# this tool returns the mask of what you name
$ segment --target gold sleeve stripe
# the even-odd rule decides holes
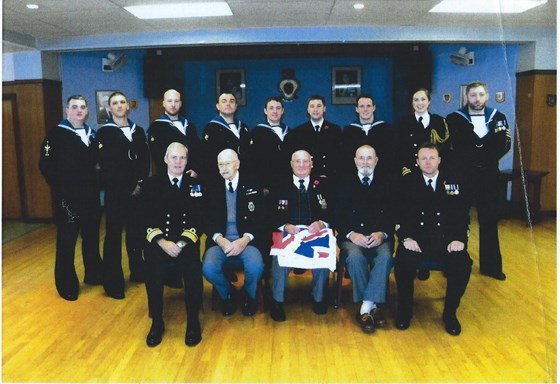
[[[402,169],[402,176],[404,176],[412,172],[410,168],[404,167]]]
[[[153,242],[152,241],[156,236],[163,235],[163,232],[158,228],[148,228],[147,230],[147,234],[146,238],[149,242]]]
[[[192,229],[186,229],[182,232],[181,236],[182,236],[186,237],[190,239],[195,243],[198,241],[198,237],[196,233],[196,229],[194,228],[190,228]]]

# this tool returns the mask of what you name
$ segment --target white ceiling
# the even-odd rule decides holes
[[[440,0],[362,0],[366,8],[357,12],[352,6],[355,0],[226,0],[233,12],[234,17],[164,20],[139,20],[122,8],[123,6],[167,2],[184,2],[188,0],[4,0],[2,5],[3,15],[3,53],[26,49],[50,50],[62,45],[72,51],[74,42],[80,40],[80,49],[84,49],[84,39],[100,38],[107,35],[120,34],[131,38],[133,46],[142,46],[140,40],[132,38],[136,35],[165,33],[166,35],[188,31],[203,31],[210,32],[230,30],[236,31],[259,28],[317,27],[372,27],[414,30],[441,28],[460,28],[467,36],[478,29],[491,28],[553,28],[556,32],[557,10],[556,0],[550,0],[545,4],[521,14],[497,16],[492,14],[472,15],[431,14],[427,12]],[[28,10],[25,5],[31,2],[40,5],[39,10]]]

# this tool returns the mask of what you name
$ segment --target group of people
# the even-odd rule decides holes
[[[242,314],[253,317],[257,308],[257,291],[261,278],[270,283],[270,315],[274,321],[285,321],[284,296],[291,267],[280,266],[277,258],[269,255],[273,232],[294,234],[304,230],[314,233],[328,227],[335,231],[340,252],[339,261],[345,265],[351,278],[358,325],[366,334],[386,325],[384,306],[388,277],[394,263],[398,302],[395,320],[397,329],[408,329],[412,317],[414,277],[429,278],[429,262],[438,263],[448,280],[443,316],[445,330],[455,336],[462,332],[456,313],[468,283],[473,263],[467,251],[470,206],[476,203],[480,228],[480,273],[504,281],[497,229],[500,194],[498,161],[511,147],[511,136],[505,115],[487,106],[488,86],[478,80],[467,86],[468,105],[444,118],[428,111],[431,99],[429,90],[420,89],[412,96],[413,113],[395,126],[375,118],[376,104],[372,95],[363,94],[356,96],[356,120],[343,128],[325,119],[326,103],[321,95],[310,96],[307,105],[309,120],[291,130],[283,121],[284,107],[282,97],[268,97],[264,104],[265,120],[252,129],[236,118],[237,104],[235,95],[223,92],[216,101],[217,115],[205,127],[200,138],[194,125],[181,114],[181,94],[172,88],[163,95],[164,113],[145,130],[130,120],[128,99],[121,91],[111,94],[108,101],[111,118],[95,131],[87,125],[88,101],[78,94],[67,99],[66,118],[48,132],[41,150],[40,169],[53,191],[57,229],[55,283],[59,296],[70,301],[78,299],[79,281],[73,261],[77,238],[81,234],[85,284],[102,285],[107,295],[118,300],[126,297],[121,248],[123,228],[132,282],[145,282],[152,325],[145,341],[151,348],[161,343],[164,331],[163,312],[163,285],[184,289],[187,318],[185,344],[192,347],[202,341],[199,317],[205,276],[220,296],[222,315],[231,316],[236,310],[238,291],[233,284],[236,269],[243,269]],[[312,270],[312,309],[318,316],[327,313],[324,291],[330,270],[320,268]],[[104,192],[106,231],[101,258],[99,245],[100,187]],[[206,235],[205,254],[200,259],[200,236]]]

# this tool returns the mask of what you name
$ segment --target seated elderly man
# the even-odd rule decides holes
[[[380,304],[385,303],[387,278],[392,266],[392,245],[393,231],[395,226],[391,211],[390,193],[388,187],[388,183],[384,181],[374,173],[378,160],[375,149],[367,144],[357,148],[354,160],[358,172],[349,175],[338,184],[336,191],[335,224],[338,231],[338,241],[341,259],[345,261],[352,281],[354,302],[363,302],[356,315],[356,319],[364,333],[373,333],[376,327],[382,327],[387,324]]]
[[[271,215],[272,227],[290,234],[296,234],[301,230],[301,226],[305,226],[311,234],[317,232],[329,226],[330,210],[328,204],[327,188],[325,179],[309,177],[313,164],[310,154],[303,150],[298,150],[291,155],[292,176],[280,183],[274,196],[274,211]],[[272,265],[272,295],[271,318],[276,321],[286,321],[286,316],[283,306],[284,300],[284,293],[290,268],[279,266],[278,257],[273,256]],[[313,279],[313,311],[319,315],[327,314],[327,306],[324,300],[324,290],[329,273],[329,269],[325,268],[312,269]]]
[[[256,295],[257,285],[262,275],[264,268],[261,252],[262,232],[264,219],[263,212],[262,188],[245,174],[239,173],[240,161],[236,152],[230,149],[224,149],[219,153],[217,158],[219,171],[223,181],[207,187],[207,232],[206,250],[203,261],[203,273],[207,280],[214,285],[222,301],[222,315],[231,316],[235,311],[235,289],[224,274],[224,266],[243,267],[245,273],[244,298],[242,313],[246,316],[253,316],[257,310]]]

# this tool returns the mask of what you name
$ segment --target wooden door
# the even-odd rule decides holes
[[[21,194],[22,191],[18,169],[21,165],[17,158],[17,143],[16,136],[18,131],[16,94],[3,94],[2,131],[2,196],[2,219],[22,219],[24,215],[24,209],[22,205],[23,200]]]

